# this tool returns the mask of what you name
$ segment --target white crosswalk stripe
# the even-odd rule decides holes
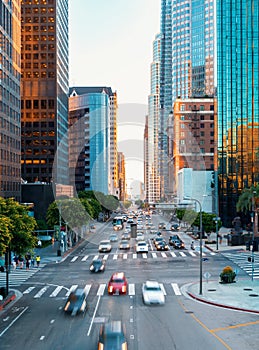
[[[20,286],[36,273],[42,269],[46,264],[41,264],[39,268],[34,267],[27,270],[25,268],[12,270],[11,271],[9,274],[9,286],[11,287]],[[0,273],[0,285],[5,285],[6,279],[6,274],[4,273]]]
[[[70,294],[73,291],[77,288],[81,288],[85,291],[87,298],[91,290],[93,290],[90,295],[103,296],[107,293],[105,293],[107,285],[105,282],[100,284],[87,284],[84,286],[72,285],[69,289],[63,286],[58,286],[50,285],[40,286],[40,285],[28,287],[23,293],[25,295],[31,294],[34,299],[47,298],[55,298],[60,297],[67,298]],[[171,296],[173,295],[178,296],[182,295],[181,291],[177,283],[159,283],[162,291],[165,296]],[[142,294],[142,283],[128,283],[128,290],[127,295],[140,297]]]
[[[104,256],[98,255],[92,255],[92,260],[97,260],[95,259],[101,258],[105,260],[105,261],[123,259],[123,260],[132,259],[148,259],[153,258],[151,259],[164,258],[182,258],[195,257],[199,257],[200,253],[197,251],[186,250],[184,251],[156,251],[158,252],[151,251],[147,253],[141,253],[139,254],[130,252],[124,253],[117,253],[105,254]],[[86,261],[87,259],[91,259],[91,255],[87,255],[82,258],[79,256],[75,256],[71,258],[70,262],[73,263],[80,260],[81,261]],[[202,252],[202,257],[207,257],[208,255],[213,256],[216,254],[213,252],[205,252],[207,253]]]
[[[248,261],[249,256],[251,259],[252,255],[251,252],[241,252],[239,253],[223,253],[223,255],[237,265],[250,276],[254,275],[253,276],[254,279],[259,279],[259,256],[258,254],[254,254],[254,263]]]

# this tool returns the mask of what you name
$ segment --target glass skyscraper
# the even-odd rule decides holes
[[[22,0],[22,34],[21,53],[22,83],[21,87],[22,153],[21,157],[22,169],[22,178],[29,182],[40,182],[68,184],[68,98],[69,85],[68,80],[68,0],[44,0],[38,1]]]
[[[218,107],[218,135],[219,213],[224,225],[230,226],[233,218],[236,214],[236,204],[242,189],[259,183],[259,85],[259,47],[258,43],[259,33],[259,0],[217,0],[217,85]]]
[[[10,1],[0,0],[0,161],[0,196],[7,198],[12,196],[15,200],[20,201],[21,191],[21,168],[20,164],[21,154],[21,148],[20,105],[20,66],[21,34],[20,12],[21,0],[16,0]]]

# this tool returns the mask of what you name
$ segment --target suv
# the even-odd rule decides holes
[[[127,346],[125,327],[123,326],[121,321],[111,321],[101,326],[99,337],[98,346],[98,350],[108,349],[119,350],[127,350],[128,348]]]
[[[127,292],[127,281],[124,273],[122,272],[116,272],[115,274],[114,272],[110,279],[108,285],[108,293],[109,295],[114,294],[118,294],[116,295],[122,294],[126,294]]]
[[[148,253],[148,244],[144,241],[138,241],[136,245],[136,253],[145,252],[143,253]]]

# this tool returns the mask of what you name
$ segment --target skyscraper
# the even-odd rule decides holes
[[[21,94],[22,146],[22,178],[29,182],[39,181],[48,183],[52,181],[56,183],[68,184],[68,139],[67,135],[68,127],[68,93],[69,89],[68,80],[68,0],[40,0],[36,1],[22,0],[22,39],[21,54],[22,76]]]
[[[21,4],[20,0],[15,0],[11,1],[0,0],[0,157],[1,161],[0,168],[0,196],[5,197],[13,197],[20,202],[21,194],[21,178],[20,153],[21,143],[20,138],[21,134],[20,121],[20,33],[21,29],[20,16],[20,8]]]
[[[153,45],[153,61],[151,64],[151,89],[150,94],[148,100],[148,118],[146,134],[147,136],[147,142],[145,148],[147,151],[146,155],[147,159],[145,163],[145,176],[146,198],[149,203],[159,201],[160,197],[160,187],[159,164],[159,133],[160,89],[160,49],[161,37],[159,33],[155,38]]]
[[[235,0],[229,1],[217,0],[217,85],[218,107],[218,149],[219,213],[224,225],[229,226],[236,213],[236,203],[243,188],[247,188],[259,183],[259,76],[259,48],[258,44],[259,30],[259,0]]]
[[[69,164],[70,184],[75,186],[77,191],[82,190],[89,190],[98,191],[107,194],[112,194],[114,187],[110,184],[114,176],[113,174],[115,166],[111,167],[111,159],[115,154],[110,152],[111,138],[115,140],[114,135],[116,134],[114,126],[118,129],[115,122],[117,113],[116,93],[113,93],[111,87],[70,87],[69,110]],[[116,166],[116,170],[118,165],[117,152],[116,153]],[[117,144],[113,148],[117,150]]]

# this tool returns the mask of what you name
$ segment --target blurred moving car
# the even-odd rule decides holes
[[[148,243],[147,245],[146,241],[138,241],[136,244],[136,253],[145,252],[143,253],[148,253],[149,248],[148,247]]]
[[[160,285],[157,281],[146,281],[142,286],[142,292],[143,302],[147,305],[155,304],[159,304],[163,305],[165,302],[165,298],[164,293]]]
[[[167,251],[169,250],[169,246],[167,244],[165,240],[157,242],[156,247],[157,251]]]
[[[96,227],[93,223],[92,225],[91,223],[90,228],[92,230],[96,229]]]
[[[110,240],[110,242],[117,242],[118,241],[118,237],[117,234],[113,233],[114,234],[111,234],[109,238]]]
[[[122,239],[119,245],[119,249],[130,249],[130,247],[129,240],[125,239]]]
[[[125,328],[121,321],[111,321],[101,326],[99,337],[98,348],[98,350],[126,350],[128,349],[127,345]]]
[[[158,229],[166,229],[166,224],[164,223],[160,223],[159,222]]]
[[[169,237],[169,242],[168,240],[169,245],[172,245],[170,246],[174,245],[174,242],[181,239],[180,238],[178,235],[172,235]]]
[[[131,235],[130,232],[124,232],[122,236],[121,235],[121,239],[130,240],[131,239]]]
[[[183,241],[181,240],[175,240],[173,243],[173,247],[176,249],[184,249],[185,247],[185,245]]]
[[[139,241],[143,241],[145,237],[144,236],[142,232],[137,232],[136,240]]]
[[[99,249],[98,247],[99,252],[110,252],[112,248],[111,243],[110,245],[110,240],[102,240],[99,245]]]
[[[122,294],[126,294],[127,292],[127,284],[128,286],[127,280],[124,273],[122,272],[116,272],[115,274],[114,272],[110,279],[108,285],[108,293],[109,295],[113,294],[117,295]]]
[[[174,231],[175,231],[179,230],[180,226],[178,223],[173,223],[171,226],[171,230]]]
[[[104,259],[94,259],[91,264],[90,267],[90,271],[93,272],[104,272],[105,268],[105,264],[103,260]]]
[[[71,313],[72,316],[74,316],[78,313],[81,312],[85,312],[86,308],[87,308],[86,295],[85,290],[83,289],[78,288],[74,290],[73,290],[68,297],[68,298],[65,305],[64,310],[67,313]]]
[[[162,236],[158,236],[153,239],[153,241],[156,248],[158,244],[158,243],[165,240],[164,239]]]

